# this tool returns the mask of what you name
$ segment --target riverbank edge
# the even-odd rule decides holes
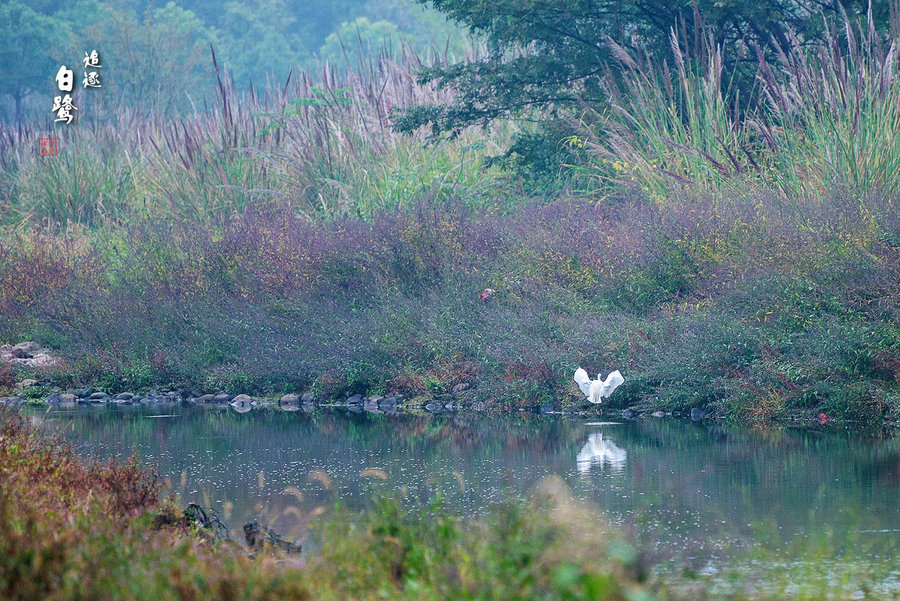
[[[397,393],[385,395],[344,394],[340,399],[326,399],[318,397],[312,392],[259,395],[236,394],[220,391],[207,393],[179,388],[148,389],[137,393],[127,392],[111,394],[94,387],[64,390],[39,383],[23,388],[19,395],[0,396],[0,407],[18,408],[28,406],[69,409],[92,406],[102,407],[161,406],[188,405],[210,410],[221,410],[245,413],[252,411],[274,411],[311,413],[320,410],[341,410],[354,414],[383,415],[390,418],[405,415],[478,415],[493,417],[526,413],[571,418],[612,418],[630,420],[674,419],[702,423],[713,423],[745,427],[786,427],[806,429],[838,429],[896,434],[898,430],[898,419],[886,411],[866,419],[850,419],[833,416],[813,408],[803,410],[794,408],[764,417],[731,416],[719,407],[711,406],[681,410],[656,406],[650,400],[622,408],[609,404],[595,406],[563,399],[558,403],[546,403],[522,407],[479,399],[476,390],[466,387],[453,393],[410,397]]]

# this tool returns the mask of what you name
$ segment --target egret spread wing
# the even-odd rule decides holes
[[[591,382],[589,377],[586,371],[582,368],[578,368],[574,375],[574,381],[578,384],[580,389],[586,396],[590,396],[590,388]]]
[[[609,374],[604,382],[604,386],[606,389],[606,396],[608,396],[619,386],[624,383],[625,379],[617,369]]]

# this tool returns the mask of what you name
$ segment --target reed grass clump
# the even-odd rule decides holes
[[[609,39],[609,43],[621,66],[621,76],[606,78],[610,104],[604,112],[588,111],[581,122],[583,135],[569,142],[587,146],[597,157],[590,174],[608,183],[640,188],[662,203],[675,193],[722,190],[777,190],[787,204],[803,199],[825,201],[832,194],[846,194],[858,199],[864,212],[867,199],[874,195],[894,196],[900,188],[900,149],[896,133],[900,124],[898,64],[895,59],[899,29],[895,22],[886,36],[877,33],[870,13],[868,23],[855,24],[847,18],[840,24],[829,23],[824,41],[811,44],[793,36],[788,47],[776,47],[771,55],[760,48],[737,48],[734,52],[755,53],[759,63],[755,88],[743,91],[725,74],[725,51],[702,31],[696,37],[701,43],[690,51],[685,37],[673,30],[671,42],[673,65],[631,52]]]
[[[423,136],[397,136],[390,127],[390,110],[414,104],[445,101],[449,92],[416,85],[414,75],[419,58],[407,53],[399,63],[385,56],[371,59],[357,69],[338,71],[323,63],[317,72],[290,73],[282,86],[270,82],[265,88],[239,93],[213,55],[218,105],[175,117],[159,112],[140,113],[125,107],[53,133],[59,140],[59,157],[39,157],[32,151],[36,132],[32,127],[0,128],[0,220],[8,225],[64,227],[69,221],[97,228],[105,224],[119,226],[149,217],[205,223],[218,222],[251,206],[285,206],[312,218],[342,215],[370,216],[379,211],[404,206],[426,196],[439,200],[462,198],[471,203],[494,202],[500,194],[487,194],[500,186],[499,170],[482,168],[481,159],[511,136],[509,128],[498,127],[494,140],[469,132],[457,140],[437,142],[427,146]]]
[[[738,89],[725,80],[723,53],[708,36],[692,56],[685,54],[687,43],[673,30],[671,40],[674,64],[660,63],[648,55],[635,55],[610,39],[608,43],[623,69],[621,81],[611,76],[606,77],[606,88],[610,101],[608,109],[602,113],[590,109],[582,122],[583,140],[577,137],[569,142],[584,145],[598,157],[592,174],[607,183],[621,183],[643,189],[657,200],[662,200],[679,184],[687,185],[701,192],[733,187],[736,180],[760,168],[757,158],[760,148],[751,129],[740,121],[741,99]],[[586,125],[592,122],[598,124],[592,129]]]
[[[764,59],[760,60],[761,90],[764,102],[761,118],[751,122],[766,142],[767,147],[774,155],[772,175],[775,183],[784,194],[820,198],[831,190],[865,199],[872,195],[895,196],[900,189],[900,75],[896,58],[900,36],[900,26],[893,20],[890,34],[883,38],[877,34],[870,13],[868,23],[855,27],[848,21],[827,26],[827,42],[807,50],[795,39],[789,48],[779,48],[777,64],[771,65]]]

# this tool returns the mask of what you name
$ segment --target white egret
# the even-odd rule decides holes
[[[603,398],[609,397],[616,388],[626,381],[618,370],[616,370],[610,373],[605,380],[601,380],[600,373],[597,380],[591,380],[584,369],[578,368],[574,375],[574,379],[583,393],[585,394],[590,402],[596,404],[601,403]]]

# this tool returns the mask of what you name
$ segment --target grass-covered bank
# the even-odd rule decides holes
[[[611,403],[662,409],[710,409],[720,416],[764,418],[803,414],[877,421],[898,416],[900,247],[898,144],[900,78],[890,48],[846,22],[847,39],[786,49],[781,66],[760,61],[760,100],[744,106],[723,87],[720,53],[680,61],[676,73],[632,68],[607,81],[611,104],[570,124],[580,135],[558,140],[539,178],[512,155],[506,163],[522,170],[503,172],[487,159],[515,139],[516,127],[498,120],[490,130],[464,130],[458,138],[434,141],[422,129],[406,138],[390,129],[396,108],[450,101],[450,90],[415,84],[416,65],[373,59],[362,71],[302,73],[284,84],[241,96],[218,69],[219,105],[178,118],[121,111],[61,132],[60,156],[39,158],[32,151],[35,128],[0,129],[0,344],[35,340],[62,357],[63,363],[34,375],[62,388],[95,385],[111,393],[169,386],[256,394],[311,391],[322,401],[351,393],[429,396],[469,385],[464,398],[501,406],[583,403],[570,378],[578,365],[594,373],[619,368],[628,378]],[[2,373],[0,383],[9,389],[28,373]],[[832,138],[846,141],[840,156],[822,150]],[[820,71],[829,75],[816,86],[797,86]],[[486,303],[478,300],[484,288],[498,290]]]
[[[509,213],[422,201],[415,210],[392,211],[368,220],[311,221],[284,211],[248,210],[219,226],[144,221],[126,226],[56,235],[23,232],[0,244],[0,305],[8,319],[0,325],[0,337],[12,341],[34,338],[59,352],[65,362],[43,375],[62,387],[93,384],[111,392],[180,384],[203,390],[259,393],[313,390],[321,401],[349,393],[380,394],[395,390],[411,397],[451,391],[456,384],[470,383],[469,398],[515,406],[583,402],[570,379],[578,364],[596,371],[619,367],[629,380],[610,402],[619,408],[637,403],[665,409],[713,408],[721,415],[768,417],[794,412],[877,420],[898,410],[898,295],[900,249],[894,239],[869,227],[874,219],[887,231],[897,231],[897,213],[891,201],[871,201],[862,215],[858,203],[835,197],[826,204],[789,205],[775,195],[725,195],[672,200],[664,209],[637,196],[601,205],[578,199],[531,205]],[[488,286],[498,291],[488,302],[479,302],[479,292]]]
[[[428,510],[414,513],[391,502],[377,502],[364,517],[338,509],[319,521],[315,554],[304,551],[304,562],[285,562],[283,556],[260,553],[252,560],[242,545],[213,541],[194,530],[161,518],[173,512],[159,501],[154,477],[136,465],[86,463],[61,442],[27,426],[22,417],[0,412],[0,517],[0,596],[11,601],[63,599],[235,599],[496,599],[652,599],[641,582],[644,576],[640,557],[624,540],[608,534],[587,509],[573,503],[560,483],[549,481],[536,493],[534,504],[498,508],[487,520],[464,520]]]

